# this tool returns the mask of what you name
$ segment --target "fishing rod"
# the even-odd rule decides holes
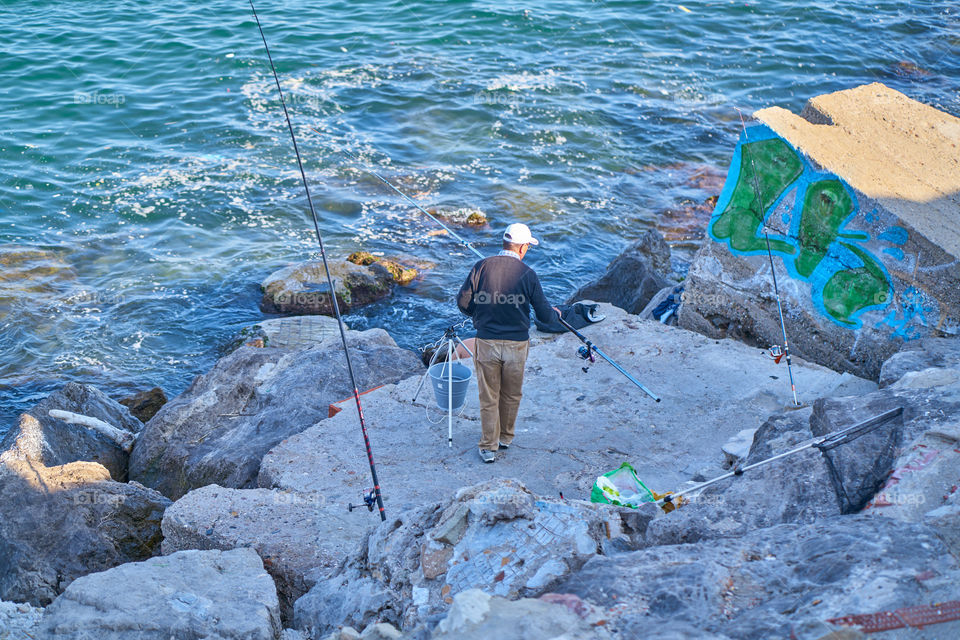
[[[763,211],[763,201],[754,160],[752,152],[750,158],[754,186],[758,208],[758,217],[762,225],[770,264],[780,325],[783,339],[783,356],[785,356],[792,393],[795,406],[800,406],[797,394],[792,368],[792,364],[778,283],[772,253],[771,245]],[[746,127],[742,112],[736,107],[741,121],[745,142],[749,141]],[[772,354],[776,359],[779,363],[779,354]],[[745,146],[741,145],[741,154]]]
[[[560,317],[558,318],[561,325],[576,336],[585,345],[579,349],[578,354],[582,359],[595,362],[593,355],[594,353],[604,359],[626,377],[630,381],[658,403],[661,402],[661,398],[656,395],[641,383],[621,366],[597,347],[585,336]]]
[[[421,205],[378,173],[366,167],[364,162],[345,148],[341,147],[341,150],[352,158],[361,165],[361,169],[378,179],[439,225],[452,236],[458,240],[467,248],[475,254],[478,258],[482,259],[485,257],[469,242],[463,238],[440,220],[421,206]],[[325,135],[315,128],[311,127],[312,130],[321,135]]]
[[[386,516],[371,445],[367,430],[357,382],[350,358],[345,329],[325,251],[317,214],[313,205],[306,176],[298,146],[276,69],[272,59],[265,35],[254,5],[253,0],[249,0],[270,64],[295,152],[298,165],[312,218],[329,289],[334,313],[337,320],[347,366],[365,445],[373,483],[373,497],[379,510],[381,521],[386,521]],[[368,494],[363,498],[372,512],[373,503]]]
[[[670,503],[675,499],[684,495],[697,492],[709,486],[734,476],[741,476],[746,472],[809,449],[816,448],[822,453],[852,441],[881,426],[890,420],[903,415],[904,407],[899,407],[844,429],[811,439],[788,451],[743,467],[738,466],[732,471],[684,490],[666,495],[659,499],[656,503]]]

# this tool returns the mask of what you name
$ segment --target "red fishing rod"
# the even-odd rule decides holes
[[[359,391],[351,361],[344,326],[327,260],[317,214],[313,205],[303,164],[277,72],[258,16],[252,0],[249,1],[262,39],[275,80],[280,100],[291,137],[308,204],[311,214],[329,289],[333,308],[338,324],[348,370],[365,445],[373,483],[372,496],[369,491],[363,498],[366,504],[372,512],[374,500],[379,510],[381,521],[387,520],[370,442],[367,430]]]

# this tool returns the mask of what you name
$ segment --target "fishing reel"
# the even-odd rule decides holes
[[[373,512],[376,501],[375,493],[375,489],[369,489],[364,492],[363,497],[364,505],[355,505],[351,503],[348,503],[348,511],[351,512],[355,509],[358,509],[365,505],[369,512]]]
[[[768,352],[770,356],[776,364],[779,364],[781,359],[784,354],[782,347],[779,345],[773,345],[769,348]]]
[[[587,346],[581,346],[578,350],[578,356],[582,359],[588,361],[592,364],[596,362],[591,348]],[[587,373],[589,369],[589,365],[587,365],[582,367],[582,372]]]

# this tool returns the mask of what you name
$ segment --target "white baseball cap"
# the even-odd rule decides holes
[[[530,230],[525,224],[519,223],[513,223],[508,226],[504,233],[503,238],[506,241],[515,244],[524,244],[539,245],[538,240],[532,237]]]

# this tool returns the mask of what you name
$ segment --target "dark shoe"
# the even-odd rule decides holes
[[[488,450],[483,449],[479,449],[479,453],[481,460],[485,463],[493,463],[496,457],[495,452]]]
[[[500,441],[498,444],[500,449],[504,449],[505,450],[510,448],[510,444]]]

